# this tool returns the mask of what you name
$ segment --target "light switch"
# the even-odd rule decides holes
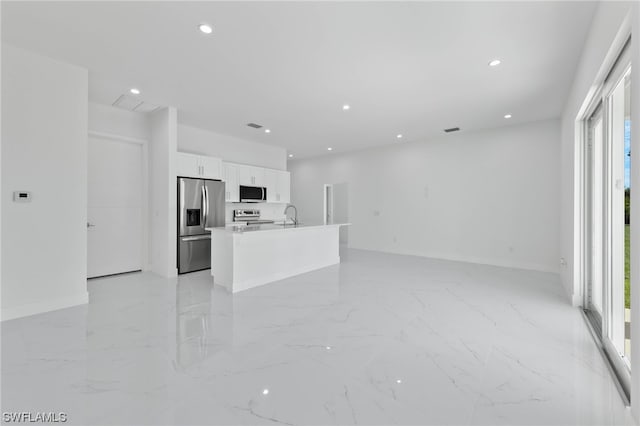
[[[28,191],[14,191],[13,194],[13,201],[15,202],[19,202],[23,203],[30,202],[32,197],[30,192]]]

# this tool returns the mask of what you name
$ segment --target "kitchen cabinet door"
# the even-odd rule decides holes
[[[277,185],[276,202],[283,203],[290,203],[290,172],[286,171],[277,172]]]
[[[252,172],[252,167],[244,165],[238,165],[237,167],[238,179],[239,185],[246,186],[255,186],[254,182],[254,178]]]
[[[193,154],[183,153],[178,152],[176,159],[176,164],[177,176],[197,178],[201,177],[201,167],[200,163],[199,156]]]
[[[266,202],[278,202],[278,171],[274,170],[264,169],[265,182],[265,186],[267,190],[267,197]]]
[[[200,177],[207,179],[222,179],[222,160],[214,157],[200,156],[200,169],[202,173]]]
[[[238,165],[230,163],[223,163],[224,174],[225,188],[225,201],[230,202],[239,202],[239,192],[238,169]]]
[[[259,167],[243,165],[238,165],[238,174],[239,184],[245,186],[250,186],[265,187],[265,178],[264,169]]]
[[[252,167],[253,171],[254,181],[254,186],[264,187],[266,186],[265,177],[265,169],[260,167]]]

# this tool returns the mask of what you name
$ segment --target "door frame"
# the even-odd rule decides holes
[[[333,223],[333,184],[324,184],[323,189],[323,224],[326,225],[328,224],[327,220],[328,212],[331,219]],[[330,196],[330,202],[328,205],[327,201]]]
[[[590,208],[589,168],[587,164],[590,155],[588,151],[589,137],[589,120],[598,107],[602,107],[604,134],[609,135],[608,123],[609,113],[608,98],[619,77],[625,74],[625,62],[631,65],[631,25],[625,25],[621,30],[607,55],[598,75],[576,118],[575,127],[574,194],[574,254],[575,263],[574,274],[574,305],[580,306],[587,318],[587,291],[589,275],[589,256],[591,252],[587,247],[590,242],[589,232]],[[609,291],[604,291],[603,297],[602,330],[596,330],[597,343],[607,359],[625,403],[629,405],[631,386],[630,369],[617,354],[617,350],[609,340],[600,333],[610,328],[611,324],[608,318],[610,308]],[[603,267],[603,290],[611,283],[611,262],[612,244],[609,224],[605,229],[603,255],[605,261]],[[612,214],[609,207],[610,189],[608,183],[604,188],[605,206],[604,219],[607,224]],[[605,163],[604,172],[606,181],[610,179],[609,159],[611,155],[608,144],[604,149],[603,154]],[[594,329],[594,325],[588,324]]]
[[[142,162],[141,166],[142,172],[142,210],[141,214],[142,232],[142,241],[140,242],[142,246],[142,270],[147,271],[151,270],[149,252],[150,254],[149,223],[149,213],[150,209],[149,204],[149,179],[148,146],[148,140],[144,139],[126,136],[104,132],[89,130],[88,136],[102,139],[106,141],[123,142],[141,146],[142,156]]]

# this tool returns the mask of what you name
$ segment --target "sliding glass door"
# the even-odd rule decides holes
[[[586,274],[585,309],[597,333],[602,334],[602,327],[604,291],[604,211],[604,178],[605,174],[604,149],[604,129],[602,105],[600,103],[588,121],[587,136],[588,149],[586,158],[587,162],[586,195],[586,213],[588,230],[586,234],[587,250]]]
[[[630,311],[629,262],[630,256],[629,237],[630,173],[631,161],[630,144],[631,114],[630,91],[630,62],[627,52],[623,52],[610,73],[602,89],[602,94],[594,106],[586,124],[585,177],[585,213],[585,290],[584,306],[586,314],[600,338],[604,350],[628,396],[630,385]]]

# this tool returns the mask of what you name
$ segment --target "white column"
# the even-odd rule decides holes
[[[149,147],[149,165],[150,177],[149,181],[150,201],[150,227],[149,232],[151,268],[153,272],[165,277],[172,277],[177,275],[176,260],[176,218],[177,198],[175,161],[177,150],[177,110],[173,107],[167,107],[152,113],[150,122],[151,128],[151,141]]]

